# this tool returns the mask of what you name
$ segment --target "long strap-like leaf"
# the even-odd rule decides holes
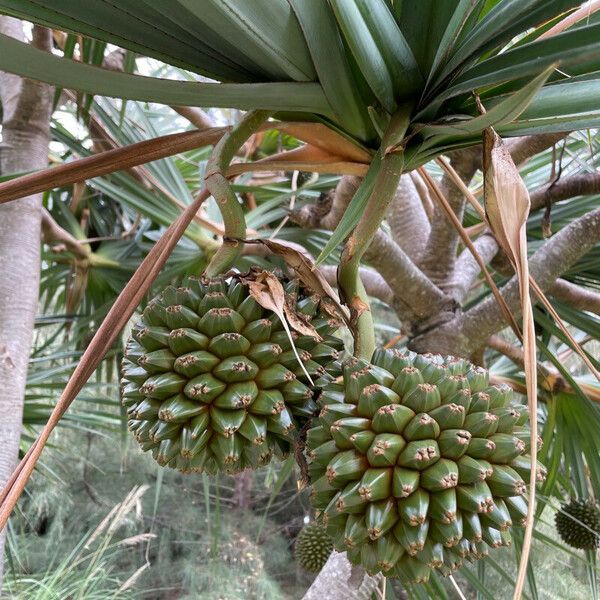
[[[308,82],[292,82],[233,84],[205,83],[172,80],[136,75],[104,69],[95,66],[58,57],[37,49],[30,45],[0,34],[0,69],[15,74],[66,88],[99,95],[167,104],[190,106],[208,106],[251,110],[257,108],[276,111],[309,112],[333,117],[330,107],[319,84]]]

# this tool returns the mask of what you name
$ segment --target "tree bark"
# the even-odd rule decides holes
[[[369,576],[362,567],[351,565],[345,554],[334,551],[304,596],[302,600],[370,600],[372,594],[381,583],[382,575],[378,574],[374,576]]]
[[[430,233],[431,226],[419,194],[409,173],[405,173],[401,177],[394,199],[391,204],[388,212],[387,219],[394,240],[400,247],[414,262],[417,262],[423,251]]]
[[[3,487],[16,465],[22,426],[23,403],[27,369],[39,291],[40,251],[41,193],[0,206],[0,386],[2,393],[0,400],[0,486]],[[44,168],[48,161],[49,126],[52,104],[52,89],[48,85],[22,79],[10,74],[0,73],[0,98],[3,110],[2,139],[0,150],[0,174],[5,175]],[[23,22],[9,17],[0,17],[0,32],[24,41]],[[32,44],[51,52],[51,31],[34,26]],[[0,556],[3,556],[4,536],[3,532],[0,536]],[[2,563],[0,563],[0,583],[2,574]]]
[[[502,312],[495,298],[491,295],[471,309],[439,327],[413,339],[409,345],[416,352],[436,352],[447,355],[451,354],[468,357],[477,349],[481,347],[491,335],[498,332],[506,326]],[[530,273],[543,291],[548,291],[558,277],[593,247],[600,238],[600,207],[575,220],[558,232],[536,251],[529,260]],[[510,310],[516,315],[520,314],[520,305],[518,283],[516,275],[500,290]]]
[[[425,250],[418,264],[422,271],[430,278],[432,282],[445,292],[452,287],[457,252],[459,241],[459,234],[452,223],[445,214],[439,202],[435,202],[434,205],[430,232]],[[467,186],[476,172],[481,152],[479,146],[454,152],[451,156],[451,165]],[[462,222],[466,200],[462,192],[447,174],[444,174],[440,182],[440,189],[460,221]]]

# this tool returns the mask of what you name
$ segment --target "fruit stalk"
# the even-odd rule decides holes
[[[224,223],[225,230],[222,245],[212,258],[204,273],[208,277],[213,277],[229,269],[241,254],[243,249],[243,240],[246,234],[246,225],[243,210],[224,173],[236,152],[242,145],[270,116],[271,111],[251,111],[230,132],[222,137],[216,145],[208,162],[205,178],[206,186],[218,204]]]
[[[406,104],[401,106],[391,119],[380,145],[381,165],[363,215],[357,226],[348,239],[342,253],[338,278],[343,297],[351,312],[351,324],[355,343],[354,355],[370,361],[375,348],[374,327],[368,297],[359,276],[360,261],[386,215],[396,190],[404,165],[404,153],[402,141],[410,122],[411,105]]]

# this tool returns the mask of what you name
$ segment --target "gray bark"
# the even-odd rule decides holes
[[[458,317],[423,335],[412,340],[409,347],[417,352],[434,352],[468,357],[485,343],[488,338],[506,326],[501,310],[495,298],[491,294],[489,297]],[[529,261],[530,273],[543,291],[549,290],[559,276],[567,271],[578,259],[591,250],[600,238],[600,207],[572,222],[556,234],[532,255]],[[500,290],[509,308],[515,315],[519,315],[519,299],[518,280],[515,276]]]
[[[448,294],[454,298],[459,304],[463,304],[467,297],[471,287],[481,272],[481,270],[478,264],[470,250],[467,248],[462,251],[457,260],[453,280],[448,289]],[[473,243],[484,264],[488,264],[498,252],[498,245],[492,234],[485,233],[478,238]]]
[[[382,575],[371,576],[361,567],[351,565],[345,554],[334,551],[321,571],[304,596],[302,600],[370,600],[371,596],[382,580]]]
[[[38,299],[40,260],[41,194],[0,205],[0,390],[0,405],[0,487],[4,486],[16,464],[22,425],[23,402],[28,362]],[[39,169],[48,166],[49,123],[53,93],[49,86],[0,72],[0,98],[3,108],[2,143],[0,149],[0,171],[3,175]],[[0,32],[24,40],[22,21],[0,16]],[[34,27],[33,45],[51,51],[51,31]],[[0,556],[3,556],[4,534],[0,534]],[[0,582],[2,574],[2,565],[0,561]]]
[[[459,241],[459,235],[453,224],[448,218],[439,202],[434,202],[430,233],[425,250],[419,262],[419,266],[432,282],[445,292],[450,288],[454,277],[454,271]],[[480,149],[476,147],[454,152],[451,156],[451,165],[464,182],[468,185],[476,171],[480,153]],[[461,191],[447,174],[444,174],[439,184],[442,192],[458,218],[462,222],[466,200]]]
[[[430,231],[430,223],[412,178],[407,172],[401,178],[394,199],[391,204],[388,213],[387,220],[394,240],[411,259],[416,262],[424,250]]]

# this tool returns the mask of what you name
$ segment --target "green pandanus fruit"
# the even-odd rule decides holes
[[[475,560],[488,554],[489,549],[510,544],[512,525],[523,525],[527,513],[526,486],[530,471],[528,415],[526,407],[513,402],[509,386],[490,386],[487,371],[457,358],[376,350],[371,363],[353,357],[343,364],[343,381],[327,383],[318,400],[323,409],[307,437],[307,454],[313,487],[311,498],[338,550],[346,550],[350,561],[362,564],[371,574],[382,570],[386,576],[400,577],[407,582],[425,582],[434,568],[447,575],[462,565],[464,560]],[[538,476],[543,479],[543,468],[538,467]]]
[[[297,560],[301,567],[310,572],[319,572],[327,561],[333,549],[333,541],[323,525],[316,523],[312,523],[303,527],[298,536],[295,543],[295,555]]]
[[[127,343],[122,368],[122,402],[127,407],[129,428],[145,451],[150,451],[158,463],[184,471],[234,472],[267,464],[274,455],[281,458],[289,452],[296,433],[318,409],[313,397],[321,384],[334,378],[328,371],[339,373],[338,353],[343,349],[342,341],[331,335],[340,325],[323,310],[323,301],[317,295],[311,295],[289,282],[284,290],[298,317],[313,327],[313,335],[301,335],[291,331],[294,347],[281,321],[273,312],[265,309],[250,295],[247,281],[237,277],[204,280],[191,277],[180,287],[168,287],[148,304]]]
[[[592,550],[600,547],[600,509],[596,503],[592,500],[577,500],[573,499],[568,503],[563,504],[555,516],[555,523],[557,531],[564,542],[569,545],[577,549]]]

